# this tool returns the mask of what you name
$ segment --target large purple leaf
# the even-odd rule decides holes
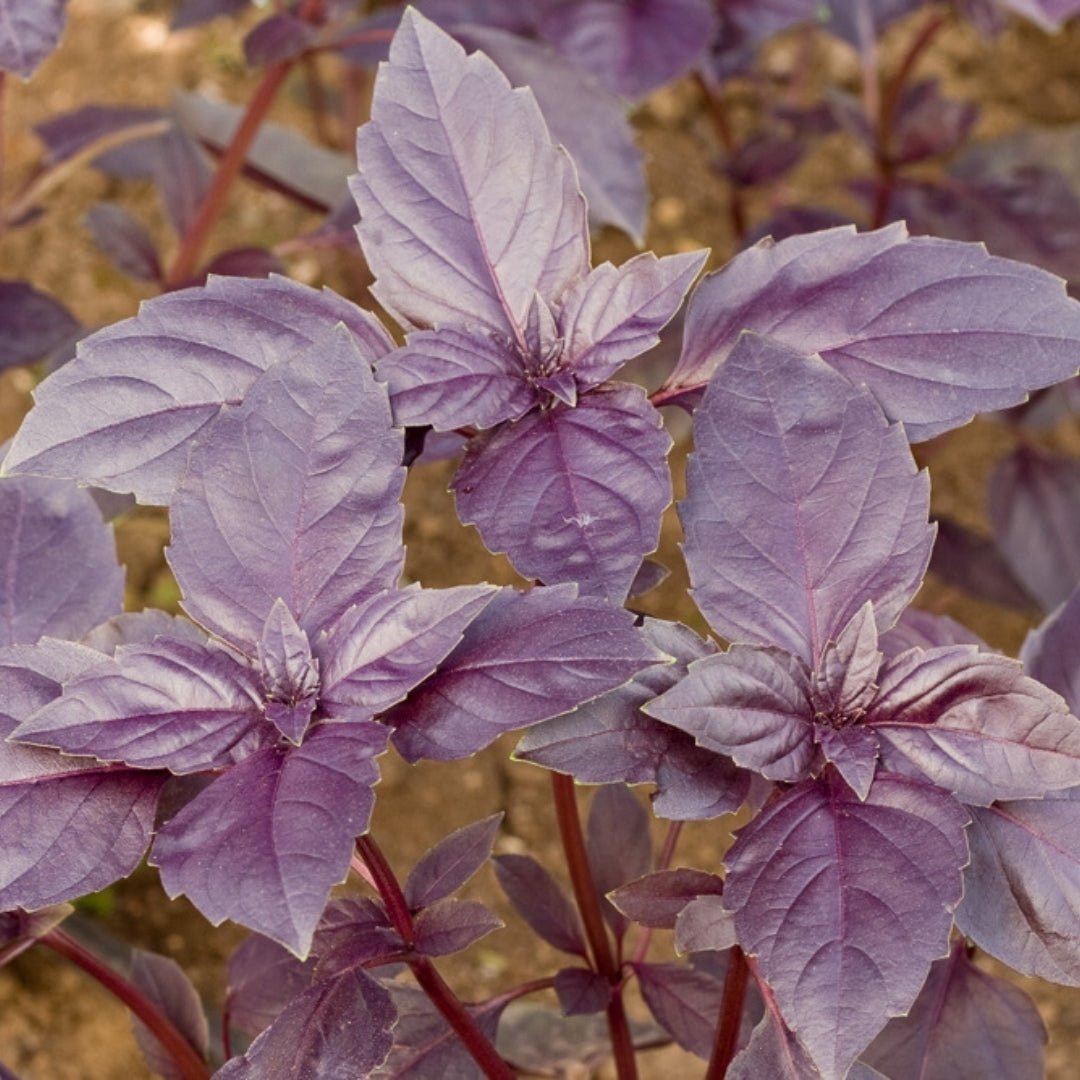
[[[392,348],[393,343],[374,317],[329,291],[318,292],[283,278],[262,281],[213,277],[205,287],[174,292],[145,302],[137,316],[106,328],[81,341],[76,359],[47,378],[35,391],[35,406],[21,427],[3,464],[6,472],[42,473],[73,478],[115,491],[133,491],[142,502],[167,504],[184,470],[192,440],[229,405],[238,405],[261,372],[325,337],[338,321],[346,324],[367,364]]]
[[[1080,785],[1080,720],[1070,714],[1065,700],[1024,673],[1020,664],[1010,658],[978,651],[974,646],[948,646],[904,653],[881,670],[878,695],[869,718],[880,742],[882,762],[891,771],[925,777],[937,786],[953,792],[966,803],[985,805],[997,799],[1040,798],[1049,792]]]
[[[51,351],[70,339],[80,328],[80,324],[62,304],[53,297],[36,289],[27,282],[15,280],[2,280],[0,286],[0,363],[3,367],[35,363],[48,355]]]
[[[500,885],[518,912],[538,936],[561,951],[587,958],[588,953],[577,912],[558,884],[541,864],[529,855],[496,855],[493,859],[494,872]]]
[[[499,813],[455,831],[440,841],[418,861],[405,882],[404,895],[410,909],[415,910],[448,896],[467,882],[490,857],[493,845],[503,814]]]
[[[65,27],[67,0],[0,0],[0,69],[14,73],[27,80],[58,44]]]
[[[689,734],[702,747],[731,757],[737,764],[776,781],[795,782],[807,776],[816,755],[813,726],[814,714],[810,701],[809,672],[799,659],[780,649],[734,645],[727,652],[695,661],[681,681],[643,709],[646,713]]]
[[[999,463],[991,476],[988,487],[988,509],[996,540],[1012,572],[1031,596],[1047,610],[1055,608],[1066,599],[1080,580],[1080,459],[1053,457],[1022,447]]]
[[[415,11],[406,11],[391,47],[390,62],[378,74],[370,121],[358,133],[357,150],[361,171],[351,184],[361,212],[360,239],[377,281],[373,291],[386,309],[406,328],[469,324],[484,327],[522,341],[522,328],[535,293],[556,299],[571,282],[588,271],[588,245],[584,203],[569,156],[552,143],[536,102],[529,90],[512,90],[502,73],[482,53],[467,57],[460,45]]]
[[[708,975],[685,964],[667,963],[634,963],[633,968],[643,999],[655,1018],[680,1046],[703,1058],[709,1058],[715,1042],[715,1030],[720,1013],[723,985]]]
[[[501,732],[524,727],[563,713],[629,680],[639,670],[666,658],[635,631],[632,615],[601,600],[577,597],[573,586],[557,586],[520,593],[508,590],[497,594],[466,630],[462,641],[413,695],[386,715],[386,722],[394,728],[394,745],[409,761],[424,757],[445,760],[467,757],[492,742]]]
[[[640,0],[631,4],[610,0],[580,0],[576,2],[548,5],[541,26],[542,33],[582,69],[593,72],[610,91],[632,100],[639,99],[666,83],[689,72],[711,40],[716,27],[716,17],[708,0]]]
[[[327,712],[338,718],[368,719],[396,703],[434,671],[461,640],[463,632],[498,592],[494,586],[463,586],[433,591],[414,585],[406,589],[379,594],[364,603],[347,610],[328,637],[318,644],[322,665],[322,701]]]
[[[979,969],[969,958],[963,942],[956,943],[949,958],[935,963],[920,995],[907,1016],[892,1020],[863,1056],[863,1060],[889,1077],[917,1077],[921,1080],[953,1080],[965,1076],[999,1077],[1011,1080],[1041,1080],[1045,1075],[1046,1030],[1033,1001],[1021,990]]]
[[[546,411],[535,411],[471,446],[452,484],[462,521],[476,525],[490,550],[507,552],[519,573],[549,583],[578,581],[583,593],[604,596],[619,604],[625,598],[643,557],[657,547],[661,514],[672,498],[666,457],[671,441],[656,410],[648,402],[642,389],[626,384],[611,384],[582,397],[576,408],[558,406]]]
[[[141,768],[166,768],[175,773],[188,773],[219,767],[233,760],[235,748],[264,724],[261,691],[256,671],[217,646],[161,638],[152,644],[130,646],[65,683],[64,694],[22,723],[15,733],[20,740],[56,747],[68,754],[92,755],[104,761],[123,762]]]
[[[206,1058],[209,1048],[209,1026],[198,992],[180,966],[171,958],[136,948],[132,955],[131,980],[141,993],[170,1021],[201,1058]],[[185,1074],[146,1025],[133,1016],[134,1035],[147,1063],[155,1073],[165,1080],[185,1080]]]
[[[405,555],[401,546],[402,508],[397,500],[404,480],[402,432],[392,428],[386,390],[375,380],[366,358],[345,328],[341,328],[272,368],[250,387],[243,405],[222,415],[192,452],[189,468],[172,506],[169,562],[184,593],[184,609],[201,624],[244,649],[259,641],[267,616],[280,596],[310,637],[330,625],[350,606],[396,585]]]
[[[759,969],[773,991],[786,1022],[800,1038],[826,1080],[838,1080],[891,1016],[904,1014],[916,998],[934,959],[946,954],[953,912],[961,897],[961,869],[967,860],[964,810],[951,796],[926,784],[880,773],[864,802],[836,777],[803,783],[787,792],[741,831],[726,857],[725,901],[735,913],[738,936],[743,948],[758,959]]]
[[[123,571],[117,564],[112,529],[104,522],[90,494],[70,484],[36,477],[19,477],[0,480],[0,645],[35,642],[42,636],[76,640],[98,624],[119,613],[123,605]]]
[[[278,941],[302,958],[306,955],[332,887],[346,879],[354,838],[366,830],[374,800],[372,787],[379,775],[374,759],[385,747],[386,729],[374,723],[328,723],[313,729],[299,749],[260,749],[213,782],[158,832],[150,862],[159,867],[163,886],[171,897],[185,893],[214,926],[229,918]]]
[[[683,353],[670,382],[671,388],[701,386],[731,353],[743,331],[752,330],[806,353],[815,352],[857,385],[867,385],[891,420],[903,420],[908,436],[916,442],[967,422],[974,414],[1023,402],[1028,392],[1075,375],[1080,334],[1080,305],[1066,296],[1063,281],[1040,269],[989,255],[981,245],[928,237],[909,238],[902,223],[865,234],[844,227],[753,246],[700,284],[689,304]]]
[[[264,1030],[289,1003],[308,987],[315,965],[314,957],[302,962],[280,944],[255,933],[247,938],[229,958],[227,1004],[230,1023],[253,1037]]]
[[[1073,797],[1007,802],[973,810],[973,822],[969,832],[972,861],[965,872],[965,900],[957,912],[957,924],[976,944],[1018,971],[1067,985],[1080,986],[1080,803]]]
[[[878,628],[885,631],[918,589],[928,562],[934,532],[928,521],[929,484],[925,473],[918,473],[900,425],[890,425],[869,393],[852,385],[816,357],[804,356],[768,339],[749,334],[742,337],[714,378],[695,416],[695,450],[688,465],[687,497],[679,509],[686,534],[686,555],[697,604],[716,631],[730,640],[749,640],[778,645],[816,667],[827,641],[834,639],[867,601],[872,599]]]

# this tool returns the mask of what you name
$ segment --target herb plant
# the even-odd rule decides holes
[[[1080,369],[1080,308],[1060,276],[963,240],[846,225],[755,243],[695,285],[706,251],[592,265],[585,185],[534,95],[413,8],[401,15],[357,140],[356,231],[387,323],[343,297],[277,276],[191,279],[217,195],[245,158],[232,141],[196,215],[173,218],[184,238],[171,270],[128,222],[98,220],[114,251],[167,287],[132,318],[93,332],[35,390],[35,404],[5,454],[1,481],[0,958],[41,943],[67,955],[131,1005],[147,1063],[166,1078],[508,1076],[612,1058],[623,1080],[651,1046],[672,1042],[708,1061],[709,1077],[845,1078],[1041,1076],[1045,1033],[1029,998],[974,963],[980,949],[1023,973],[1080,986],[1078,601],[1073,593],[1026,641],[1021,662],[998,654],[958,624],[910,607],[934,552],[929,479],[910,449],[989,411],[1016,409]],[[529,854],[494,852],[501,814],[446,835],[400,880],[369,828],[382,754],[458,763],[519,730],[515,758],[547,769],[573,897]],[[231,920],[254,932],[234,955],[220,1049],[187,977],[165,958],[137,952],[128,975],[115,972],[61,927],[72,902],[129,874],[146,855],[169,896],[186,895],[212,924]],[[701,59],[685,40],[721,27],[708,4],[576,2],[547,5],[539,25],[516,22],[523,9],[443,4],[443,19],[478,23],[477,40],[541,31],[572,61],[586,57],[613,94],[635,99]],[[533,585],[401,586],[404,475],[427,441],[446,435],[465,447],[452,483],[458,514]],[[487,905],[455,895],[489,861],[512,906],[566,966],[479,1002],[462,1002],[437,964],[501,925]],[[661,405],[692,411],[694,447],[679,508],[693,598],[716,639],[624,607],[657,579],[652,554],[673,489]],[[169,509],[171,565],[185,615],[122,611],[122,580],[105,516],[119,495]],[[304,3],[275,13],[249,37],[249,53],[277,70],[319,43],[370,48],[391,18],[379,13],[347,34],[337,6]],[[55,303],[16,281],[3,290],[18,362],[41,358],[74,332],[62,316],[46,334],[34,322]],[[745,807],[735,841],[712,866],[671,867],[681,821],[722,822]],[[25,75],[39,34],[58,30],[62,4],[32,10],[8,0],[16,16],[0,59]],[[652,350],[685,303],[681,354],[651,393],[623,369]],[[171,118],[156,115],[143,162],[186,143]],[[631,785],[652,784],[651,814],[674,823],[658,853]],[[1069,592],[1061,559],[1029,591],[1047,609]],[[648,944],[664,928],[690,962],[654,959]],[[636,60],[620,64],[595,52],[608,28]],[[51,129],[58,161],[77,156],[71,123]],[[902,187],[890,160],[875,197],[885,207]],[[762,28],[735,4],[727,18],[751,42]],[[583,828],[574,783],[600,785]],[[521,998],[548,990],[560,1007],[520,1012]],[[1033,486],[1012,477],[1016,501],[1040,499]],[[237,6],[184,4],[187,18]],[[865,45],[871,3],[850,32]],[[652,1020],[627,1007],[633,984]],[[127,123],[101,116],[106,138]]]

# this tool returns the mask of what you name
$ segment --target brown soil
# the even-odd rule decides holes
[[[128,104],[164,103],[176,85],[243,101],[251,90],[233,21],[222,20],[201,30],[166,35],[167,4],[129,0],[71,0],[71,23],[62,47],[27,86],[11,84],[5,107],[3,192],[9,198],[40,155],[31,125],[92,100]],[[508,760],[512,737],[464,765],[407,765],[391,755],[384,761],[373,832],[403,872],[442,834],[500,809],[509,811],[497,850],[534,853],[552,867],[559,866],[546,773]],[[148,1075],[132,1040],[127,1014],[107,994],[60,959],[37,949],[0,972],[0,1059],[24,1080],[127,1080]],[[60,297],[85,322],[103,324],[131,315],[151,290],[121,276],[89,242],[81,220],[89,206],[103,198],[118,198],[163,239],[169,234],[152,191],[140,184],[119,184],[86,170],[70,178],[37,222],[2,237],[3,276],[25,278]],[[940,36],[919,70],[942,74],[951,93],[983,104],[982,135],[1033,122],[1073,123],[1080,119],[1080,29],[1051,39],[1019,24],[990,44],[960,26]],[[690,82],[659,93],[636,117],[655,201],[647,240],[659,253],[710,245],[716,265],[734,252],[725,191],[708,167],[710,130]],[[226,957],[244,934],[233,927],[211,928],[185,901],[167,902],[152,872],[144,868],[109,891],[110,910],[98,917],[106,929],[134,944],[173,956],[188,972],[212,1009],[221,1008]],[[446,488],[450,466],[437,463],[414,470],[407,488],[408,577],[432,585],[517,580],[507,562],[486,553],[474,531],[458,524]],[[444,967],[463,995],[483,995],[559,965],[559,956],[521,931],[486,870],[466,891],[491,903],[510,925]],[[950,437],[946,452],[933,453],[934,504],[977,528],[987,528],[981,500],[988,469],[1008,448],[999,428],[988,422],[974,424]],[[118,524],[118,548],[129,569],[129,607],[176,604],[176,591],[161,556],[168,525],[160,511],[139,509]],[[283,199],[243,184],[214,239],[220,246],[228,237],[274,243],[315,222]],[[867,168],[863,154],[843,139],[827,141],[786,183],[802,197],[851,211],[842,183]],[[1062,1079],[1076,1074],[1072,1053],[1080,1043],[1080,994],[1017,978],[1034,995],[1051,1034],[1048,1075]],[[975,602],[930,580],[919,603],[960,618],[997,647],[1014,652],[1028,626],[1012,612]],[[355,295],[355,263],[345,255],[305,255],[289,264],[291,275]],[[685,829],[676,862],[716,869],[730,834],[727,824],[705,823]],[[19,370],[0,377],[0,439],[12,431],[27,406],[31,375]],[[677,571],[648,601],[649,610],[704,628],[685,592],[685,575]],[[274,117],[310,132],[301,78],[290,83]],[[671,1049],[658,1054],[649,1071],[657,1077],[700,1075],[701,1063]],[[813,69],[856,78],[849,56],[841,47],[816,48]],[[771,50],[769,64],[778,76],[791,67],[801,45],[793,37]],[[597,245],[597,257],[620,260],[633,252],[625,238],[606,232]],[[660,558],[679,568],[677,520],[668,514]],[[912,31],[910,22],[891,35],[884,52],[886,65]],[[735,109],[735,124],[750,123],[752,111]],[[751,212],[764,215],[766,206],[752,203]],[[673,458],[681,466],[685,446]]]

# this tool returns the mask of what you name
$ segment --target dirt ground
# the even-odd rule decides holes
[[[110,103],[165,104],[174,86],[244,101],[251,89],[233,20],[169,36],[166,31],[169,4],[131,0],[72,0],[70,25],[62,46],[28,86],[10,82],[3,110],[1,192],[9,199],[40,156],[32,125],[93,100]],[[408,766],[391,755],[385,759],[372,832],[402,872],[440,835],[498,810],[509,808],[497,851],[530,853],[558,866],[547,774],[508,759],[512,737],[466,764]],[[67,963],[37,949],[0,972],[0,1060],[24,1080],[134,1080],[145,1075],[124,1009]],[[116,182],[88,169],[70,177],[35,223],[0,237],[0,276],[25,278],[59,297],[86,323],[104,324],[130,315],[153,290],[127,280],[90,244],[82,219],[90,205],[104,198],[118,199],[170,244],[168,229],[149,185]],[[943,75],[949,95],[977,100],[985,109],[977,133],[985,136],[1029,123],[1080,123],[1080,28],[1051,39],[1019,24],[990,44],[962,26],[939,36],[919,70]],[[709,166],[711,134],[694,86],[688,81],[656,95],[635,118],[647,159],[653,206],[647,244],[659,253],[710,246],[717,266],[734,252],[725,190]],[[226,957],[244,935],[234,927],[210,928],[185,900],[168,902],[146,868],[109,890],[97,919],[106,932],[173,957],[187,970],[212,1011],[221,1008]],[[474,531],[458,524],[446,488],[451,466],[435,463],[414,470],[406,490],[408,577],[432,586],[517,579],[508,563],[486,553]],[[463,994],[484,995],[558,966],[557,954],[521,932],[486,870],[466,893],[489,901],[510,925],[444,967]],[[1001,427],[978,421],[952,436],[944,452],[931,451],[935,506],[975,528],[987,529],[981,495],[992,463],[1009,448]],[[119,522],[117,546],[129,571],[128,606],[176,604],[176,591],[161,556],[168,525],[160,511],[140,508]],[[283,198],[244,184],[237,191],[212,245],[237,239],[274,244],[315,221]],[[842,210],[853,207],[842,185],[867,167],[862,154],[843,139],[829,140],[787,179],[788,191]],[[1075,1055],[1080,1049],[1080,993],[1010,976],[1033,993],[1050,1033],[1048,1076],[1063,1080],[1076,1074]],[[1012,612],[973,601],[931,579],[918,603],[961,619],[999,648],[1015,652],[1028,626]],[[704,627],[687,596],[677,548],[679,526],[669,513],[659,557],[677,572],[647,600],[649,611]],[[348,255],[322,253],[289,260],[290,275],[355,295],[355,261]],[[684,829],[675,863],[715,869],[730,838],[727,825],[705,822]],[[29,372],[0,375],[0,439],[8,437],[28,404]],[[274,117],[310,133],[303,78],[290,81]],[[701,1062],[669,1049],[648,1068],[657,1077],[699,1075]],[[843,48],[817,48],[813,63],[853,81],[855,68]],[[628,240],[608,231],[597,242],[597,256],[619,261],[634,252]],[[776,47],[768,62],[778,76],[797,61],[798,41]],[[913,31],[908,23],[891,36],[884,53],[887,63]],[[1063,445],[1077,446],[1075,432],[1058,432]],[[687,449],[682,444],[673,456],[677,474]],[[324,74],[331,86],[336,74],[327,63]],[[750,121],[735,108],[735,124]]]

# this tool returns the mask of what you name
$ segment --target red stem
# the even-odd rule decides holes
[[[448,1023],[458,1035],[475,1061],[490,1080],[513,1080],[514,1073],[476,1024],[474,1019],[428,958],[415,953],[401,957],[409,966],[418,983]],[[393,925],[407,946],[411,947],[415,939],[413,920],[399,882],[380,848],[369,835],[357,839],[356,849],[369,871]]]
[[[749,971],[747,962],[742,951],[737,945],[731,949],[724,985],[717,1035],[705,1080],[723,1080],[730,1064],[735,1055],[742,1020],[743,1006]]]
[[[139,989],[60,929],[54,929],[39,939],[40,943],[49,947],[81,968],[128,1007],[151,1032],[173,1060],[184,1080],[208,1080],[210,1072],[203,1059],[172,1023]]]

